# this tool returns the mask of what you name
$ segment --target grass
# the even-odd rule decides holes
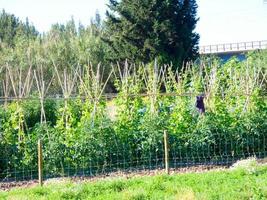
[[[165,175],[138,177],[128,179],[124,178],[120,178],[106,179],[101,181],[76,183],[70,181],[58,182],[51,182],[51,181],[42,187],[38,187],[14,189],[8,192],[0,192],[0,199],[17,199],[21,200],[36,199],[49,199],[53,200],[58,199],[95,199],[131,199],[135,200],[150,199],[202,199],[257,199],[267,199],[267,166],[254,166],[252,170],[250,165],[246,166],[239,166],[234,169],[219,171],[213,171],[202,173],[194,173],[170,175],[170,176]]]

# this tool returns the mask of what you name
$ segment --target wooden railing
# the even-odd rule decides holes
[[[234,52],[238,52],[254,50],[263,49],[267,49],[267,40],[263,40],[264,41],[241,42],[239,43],[234,43],[220,44],[214,45],[200,46],[199,51],[200,54],[208,54],[217,53]]]

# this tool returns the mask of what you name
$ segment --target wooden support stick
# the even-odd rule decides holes
[[[167,131],[164,131],[164,145],[165,149],[164,147],[165,151],[165,171],[168,175],[170,173],[169,168],[169,153],[168,138]]]
[[[43,181],[42,166],[42,158],[43,160],[42,155],[42,143],[40,139],[38,141],[38,173],[39,185],[41,186],[43,185]]]

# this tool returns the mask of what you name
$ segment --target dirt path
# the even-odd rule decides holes
[[[144,176],[153,176],[163,174],[166,172],[162,169],[157,169],[159,170],[146,170],[127,172],[117,172],[111,173],[95,176],[89,176],[91,177],[86,176],[72,177],[56,178],[48,179],[44,181],[44,185],[48,184],[52,182],[60,182],[68,180],[75,182],[93,182],[106,179],[109,178],[116,178],[120,177],[128,179],[130,178]],[[198,172],[200,173],[209,171],[214,170],[221,170],[226,168],[222,166],[212,166],[202,165],[204,166],[187,167],[175,169],[170,169],[170,174],[188,173],[193,172]],[[15,188],[26,188],[31,187],[38,186],[38,180],[30,180],[28,181],[6,182],[0,182],[0,190],[4,191],[8,191]]]

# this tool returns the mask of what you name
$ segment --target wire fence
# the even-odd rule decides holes
[[[43,177],[46,179],[61,177],[93,177],[117,172],[126,173],[145,171],[161,170],[165,168],[164,155],[164,145],[162,139],[157,146],[151,146],[146,150],[140,150],[135,147],[130,147],[126,140],[122,146],[110,149],[106,149],[100,152],[94,152],[94,150],[88,150],[88,152],[79,153],[77,156],[73,157],[72,148],[61,149],[61,151],[65,151],[64,156],[59,160],[54,160],[52,155],[45,155],[43,162]],[[249,136],[242,142],[232,139],[225,139],[218,135],[214,135],[215,143],[208,143],[193,145],[171,137],[169,139],[169,166],[171,170],[175,170],[181,168],[200,166],[210,166],[210,168],[221,166],[226,167],[231,165],[238,160],[252,157],[265,158],[267,153],[266,140],[266,136]],[[16,157],[18,153],[15,147],[11,152],[1,159],[1,171],[0,176],[2,182],[9,181],[17,181],[38,179],[37,155],[32,155],[34,158],[30,165],[24,165],[20,159]],[[46,153],[47,144],[42,147]],[[37,144],[36,151],[37,153]]]
[[[219,118],[212,118],[213,114],[208,111],[204,115],[194,111],[195,94],[189,93],[187,94],[158,94],[158,98],[163,97],[162,102],[168,102],[165,106],[157,108],[156,117],[148,118],[142,114],[142,108],[137,111],[137,116],[128,121],[122,118],[120,122],[110,120],[105,118],[95,119],[94,125],[82,124],[83,114],[78,110],[77,119],[68,127],[72,114],[67,115],[67,111],[60,111],[59,107],[64,107],[65,98],[48,98],[43,101],[47,103],[55,103],[58,107],[45,107],[46,121],[40,121],[40,110],[36,113],[31,105],[40,105],[39,98],[15,99],[8,99],[12,102],[17,103],[21,101],[27,105],[28,115],[24,113],[24,119],[20,118],[19,109],[12,110],[9,116],[4,109],[0,111],[1,128],[0,135],[1,139],[0,176],[0,182],[31,180],[38,180],[38,156],[37,143],[38,139],[42,139],[43,165],[43,179],[62,177],[92,177],[117,173],[127,173],[145,171],[163,170],[166,166],[166,153],[164,141],[164,132],[168,132],[168,164],[171,170],[198,166],[225,167],[232,165],[235,161],[249,157],[266,158],[267,151],[266,138],[266,113],[257,119],[251,117],[251,125],[242,125],[243,120],[248,118],[241,118],[232,122],[231,127],[227,127],[226,117],[221,121],[216,122]],[[181,99],[187,99],[193,104],[192,111],[179,117],[191,117],[193,118],[182,123],[183,119],[174,116],[177,111],[171,109],[178,102],[169,103],[173,97]],[[75,106],[75,102],[84,98],[67,98],[69,105]],[[52,111],[61,112],[69,119],[63,119],[60,127],[61,116],[54,115]],[[118,96],[114,94],[100,97],[103,98],[114,98]],[[9,121],[7,120],[14,112],[16,117]],[[155,94],[137,95],[142,98]],[[174,115],[173,119],[177,121],[171,121],[169,117]],[[59,118],[56,124],[54,118]],[[133,95],[133,101],[137,97]],[[186,124],[190,122],[195,125]],[[175,126],[180,123],[179,128]]]

